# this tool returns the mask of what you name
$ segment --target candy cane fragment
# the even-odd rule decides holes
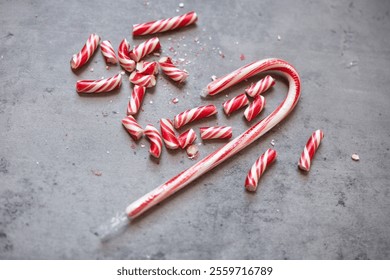
[[[136,68],[137,72],[140,74],[154,75],[158,74],[158,63],[154,61],[153,62],[141,61],[137,63]]]
[[[100,45],[101,51],[105,59],[106,63],[117,64],[118,61],[114,50],[110,41],[106,40],[104,41],[102,41]]]
[[[131,50],[129,54],[131,59],[132,59],[136,62],[139,62],[142,58],[151,53],[155,51],[160,49],[161,47],[159,40],[156,36],[153,38],[149,39],[135,47]]]
[[[268,149],[267,151],[258,158],[249,171],[246,178],[245,183],[245,188],[249,191],[256,191],[258,183],[258,181],[268,166],[269,165],[276,159],[277,155],[276,151],[272,149]]]
[[[249,101],[245,93],[243,93],[231,99],[226,101],[222,104],[226,115],[229,115],[235,111],[245,106],[249,103]]]
[[[140,125],[137,122],[133,116],[128,116],[121,120],[123,125],[131,136],[136,140],[139,140],[142,136],[144,132],[144,131]]]
[[[130,50],[130,46],[126,39],[123,39],[119,46],[118,51],[118,57],[119,63],[124,70],[128,72],[132,72],[135,68],[135,64],[134,60],[131,59],[129,55]]]
[[[228,139],[232,137],[232,128],[227,126],[215,126],[211,127],[201,127],[200,130],[201,139],[205,140],[208,139]]]
[[[71,68],[75,69],[79,68],[84,65],[88,61],[95,51],[98,46],[100,39],[100,37],[96,34],[91,34],[87,40],[87,41],[79,53],[73,55],[71,61],[70,60]]]
[[[137,85],[148,88],[153,87],[156,85],[156,80],[154,75],[147,75],[138,73],[134,71],[134,72],[131,73],[129,77],[129,81],[134,84]]]
[[[93,93],[108,92],[118,88],[121,86],[122,78],[121,74],[120,73],[110,78],[95,80],[81,80],[77,81],[76,86],[76,88],[77,92],[82,93]]]
[[[249,96],[254,97],[266,91],[275,84],[275,81],[273,77],[269,75],[267,75],[267,76],[256,83],[246,88],[245,91]]]
[[[137,114],[140,107],[145,94],[145,87],[135,85],[132,92],[131,97],[128,103],[127,111],[127,115],[133,115]]]
[[[174,125],[176,129],[178,129],[183,126],[189,123],[190,122],[204,118],[211,116],[217,113],[217,108],[213,105],[205,105],[207,106],[202,106],[187,110],[179,114],[174,117]]]
[[[179,28],[187,26],[196,22],[197,18],[196,14],[194,11],[178,16],[166,19],[158,20],[140,24],[133,25],[133,36],[141,35],[152,34],[160,32],[164,32],[169,30],[173,30]]]
[[[265,98],[261,95],[257,95],[250,105],[248,106],[244,112],[244,114],[245,118],[249,121],[253,120],[263,109],[265,105]]]
[[[151,125],[147,125],[144,131],[145,137],[146,135],[150,142],[150,147],[149,152],[153,157],[158,158],[160,157],[162,149],[162,140],[160,134],[157,129],[153,126]]]
[[[192,144],[196,139],[197,137],[195,131],[192,129],[190,129],[185,132],[179,135],[178,140],[179,144],[182,149],[184,149],[188,146]]]
[[[179,146],[179,142],[176,136],[174,129],[173,124],[171,120],[162,118],[161,120],[160,118],[160,128],[162,137],[166,147],[169,149],[177,149]]]
[[[164,73],[164,74],[170,78],[174,81],[181,83],[185,81],[188,77],[188,72],[185,70],[181,70],[176,67],[172,62],[171,58],[169,57],[163,57],[159,60],[159,64],[161,69]]]
[[[301,155],[300,159],[298,163],[299,168],[304,171],[310,171],[311,161],[322,140],[324,136],[324,134],[322,130],[316,130],[311,136],[308,141]]]

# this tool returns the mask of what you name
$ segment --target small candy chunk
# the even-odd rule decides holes
[[[266,91],[271,87],[274,86],[275,82],[274,78],[269,75],[266,76],[266,77],[257,82],[258,83],[253,84],[245,89],[246,92],[249,96],[254,97]]]
[[[195,131],[192,129],[190,129],[185,132],[179,135],[178,140],[179,144],[182,149],[184,149],[189,145],[190,145],[195,141],[197,137]]]
[[[127,109],[127,115],[133,115],[137,114],[145,94],[145,87],[135,85],[132,92],[131,97],[131,98],[129,101]]]
[[[141,61],[137,63],[136,68],[137,72],[140,74],[154,75],[158,74],[158,71],[157,62],[153,61],[154,62]]]
[[[118,57],[119,63],[124,70],[128,72],[132,72],[135,68],[135,62],[130,58],[129,54],[130,50],[130,46],[126,39],[123,39],[119,46],[118,51]]]
[[[228,139],[232,137],[232,128],[227,126],[216,126],[212,127],[201,127],[200,130],[201,139],[205,140],[208,139]]]
[[[359,155],[357,154],[352,154],[351,158],[355,161],[359,161],[360,159]]]
[[[205,105],[207,106],[202,106],[187,110],[179,114],[174,117],[174,125],[176,129],[178,129],[188,123],[197,120],[211,116],[217,113],[217,108],[213,105]]]
[[[160,118],[160,128],[163,140],[164,140],[165,146],[169,149],[177,149],[179,146],[179,142],[176,136],[173,125],[171,120],[162,118],[161,120]]]
[[[106,40],[104,41],[102,41],[100,45],[101,49],[101,51],[105,59],[106,63],[117,64],[118,61],[114,50],[110,41]]]
[[[253,120],[256,116],[260,114],[260,113],[263,109],[265,105],[265,98],[261,95],[257,95],[253,101],[246,109],[244,112],[244,114],[245,118],[249,121]]]
[[[181,70],[176,67],[172,62],[171,58],[169,57],[163,57],[159,60],[159,64],[161,68],[161,69],[164,73],[166,75],[174,81],[181,83],[185,81],[188,77],[188,72],[185,70]]]
[[[249,191],[256,191],[258,183],[258,181],[266,169],[268,165],[272,163],[276,158],[277,154],[275,150],[269,149],[262,155],[261,155],[253,165],[249,171],[245,181],[245,188]]]
[[[149,124],[149,125],[146,126],[144,132],[145,136],[147,136],[150,142],[150,147],[149,152],[153,157],[158,158],[160,157],[162,149],[162,139],[159,132],[158,131],[155,127]]]
[[[112,77],[106,79],[94,80],[81,80],[77,81],[76,86],[76,88],[77,92],[82,93],[93,93],[108,92],[118,88],[121,86],[122,78],[121,74],[120,73]]]
[[[189,159],[195,159],[197,158],[199,154],[199,150],[198,145],[194,144],[193,144],[189,146],[188,146],[186,150],[186,154],[187,153]]]
[[[322,138],[323,140],[324,135],[323,131],[319,130],[316,130],[311,136],[308,141],[301,155],[298,165],[300,169],[304,171],[308,171],[310,170],[311,162],[312,159],[321,142]]]
[[[139,140],[142,136],[144,132],[144,131],[140,125],[137,122],[133,116],[126,116],[122,121],[123,126],[125,127],[128,132],[135,140]]]
[[[151,53],[155,51],[160,49],[161,47],[159,40],[156,36],[153,38],[149,39],[139,45],[134,47],[133,50],[131,50],[129,54],[131,59],[132,59],[136,62],[139,62],[142,58]]]
[[[196,22],[197,18],[196,12],[192,12],[194,11],[178,16],[171,18],[154,21],[149,22],[140,24],[133,25],[133,36],[141,35],[152,34],[160,32],[164,32],[169,30],[173,30],[179,28],[187,26]]]
[[[249,101],[245,93],[243,93],[231,99],[226,101],[222,104],[224,109],[224,112],[228,115],[229,115],[235,111],[243,107],[249,103]]]
[[[149,88],[152,87],[154,87],[156,84],[156,80],[154,75],[150,75],[140,74],[134,71],[130,74],[129,81],[134,84],[137,85]]]
[[[91,34],[88,39],[87,41],[79,53],[73,55],[71,61],[70,60],[71,67],[72,69],[76,69],[81,67],[82,66],[88,61],[95,51],[98,46],[100,39],[100,37],[96,34]]]

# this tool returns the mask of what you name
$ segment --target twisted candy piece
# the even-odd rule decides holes
[[[133,116],[126,116],[122,121],[123,126],[125,127],[128,132],[135,140],[139,140],[142,136],[144,132],[144,131],[140,125],[137,122]]]
[[[205,140],[208,139],[228,139],[232,137],[232,128],[227,126],[216,126],[212,127],[201,127],[200,130],[201,139]]]
[[[179,135],[178,140],[179,144],[182,149],[184,149],[188,146],[192,144],[196,139],[197,137],[195,131],[192,129],[190,129],[185,132]]]
[[[172,62],[171,58],[169,57],[163,57],[159,60],[159,64],[161,68],[161,69],[164,73],[166,75],[174,81],[181,83],[185,81],[188,77],[188,72],[185,70],[181,70],[176,67]]]
[[[249,103],[249,101],[245,93],[243,93],[231,99],[224,102],[223,104],[224,112],[228,115],[229,115],[235,111],[245,106]]]
[[[275,82],[274,78],[269,75],[267,75],[267,76],[256,83],[252,85],[245,89],[246,92],[249,96],[254,97],[266,91],[275,84]]]
[[[308,141],[301,155],[298,165],[301,170],[308,171],[310,170],[311,162],[312,159],[321,142],[324,136],[324,134],[322,130],[316,130],[311,136]]]
[[[160,119],[160,128],[162,136],[163,139],[166,147],[170,149],[177,149],[179,146],[179,142],[175,134],[173,125],[171,121],[171,120],[162,118],[164,119]]]
[[[105,59],[106,63],[116,64],[118,61],[114,50],[110,41],[106,40],[104,41],[102,41],[100,45],[101,49],[101,51]]]
[[[276,159],[277,155],[276,151],[271,149],[268,149],[267,151],[258,158],[249,171],[246,178],[245,183],[245,188],[249,191],[256,191],[258,183],[258,181],[266,169],[268,165],[269,165]]]
[[[197,120],[208,117],[217,113],[217,108],[213,105],[205,105],[207,106],[202,106],[187,110],[179,114],[174,117],[174,125],[176,129],[178,129],[188,123]]]
[[[123,39],[119,46],[118,51],[118,57],[119,63],[124,70],[128,72],[132,72],[135,68],[135,62],[130,58],[129,54],[130,50],[130,46],[126,39]]]
[[[91,34],[87,40],[87,41],[79,53],[73,55],[71,61],[70,60],[71,67],[72,69],[76,69],[81,67],[82,66],[88,61],[95,51],[99,43],[100,39],[100,37],[96,34]]]
[[[158,74],[158,71],[157,62],[153,61],[154,62],[141,61],[137,63],[136,68],[137,72],[140,74],[154,75]]]
[[[122,78],[120,73],[110,78],[95,80],[81,80],[77,81],[76,86],[76,88],[77,92],[84,93],[95,93],[106,92],[111,91],[120,87],[121,86]]]
[[[147,75],[138,73],[134,71],[134,72],[131,73],[129,77],[129,81],[134,84],[137,85],[149,88],[152,87],[154,87],[156,84],[156,80],[154,75]]]
[[[157,129],[153,126],[149,124],[149,125],[146,126],[144,132],[145,136],[147,136],[150,142],[150,147],[149,151],[152,156],[156,158],[159,158],[161,154],[162,148],[162,140],[160,134]]]
[[[159,40],[156,36],[153,38],[149,39],[139,45],[134,47],[133,50],[131,50],[129,54],[131,59],[132,59],[136,62],[139,62],[142,58],[151,53],[155,51],[160,49],[161,47]]]
[[[190,12],[185,14],[171,18],[160,20],[139,24],[133,25],[133,36],[141,35],[152,34],[160,32],[164,32],[169,30],[173,30],[178,28],[187,26],[197,21],[197,16],[195,12]]]
[[[131,98],[128,103],[127,111],[127,115],[133,115],[137,114],[138,110],[139,110],[140,106],[145,94],[145,87],[135,85],[132,92],[131,97]]]
[[[246,109],[244,112],[244,115],[247,120],[250,121],[256,117],[263,109],[265,105],[265,98],[261,95],[257,95],[253,101]]]

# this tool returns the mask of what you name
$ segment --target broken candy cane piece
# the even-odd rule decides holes
[[[106,63],[116,64],[118,61],[114,50],[110,41],[106,40],[104,41],[102,41],[100,45],[101,51],[105,59]]]
[[[127,111],[127,115],[133,115],[137,114],[145,94],[145,87],[135,85],[132,92],[131,97],[128,103]]]
[[[169,57],[163,57],[159,60],[159,64],[161,68],[165,75],[172,79],[174,81],[181,83],[185,81],[188,77],[188,72],[185,70],[181,70],[176,67],[172,62],[171,58]]]
[[[81,80],[77,81],[76,86],[76,88],[77,92],[82,93],[95,93],[106,92],[111,91],[121,86],[122,78],[121,73],[109,78],[97,80]]]
[[[149,88],[152,87],[154,87],[156,84],[156,80],[154,75],[147,75],[138,73],[134,71],[134,72],[131,73],[129,77],[129,81],[134,84],[137,85]]]
[[[157,62],[153,61],[154,62],[141,61],[137,63],[136,68],[137,72],[141,74],[154,75],[158,74],[158,71]]]
[[[142,136],[144,132],[144,131],[140,125],[137,122],[133,116],[126,116],[122,121],[123,126],[125,127],[128,132],[135,140],[139,140]]]
[[[172,123],[171,120],[162,118],[161,120],[160,118],[160,128],[162,136],[164,142],[166,147],[170,149],[177,149],[179,146],[179,142],[175,134],[174,128]]]
[[[150,142],[150,147],[149,152],[153,157],[158,158],[160,157],[162,149],[162,140],[160,135],[157,129],[153,126],[149,124],[149,125],[146,126],[144,131],[145,137],[146,135]]]
[[[263,109],[265,105],[265,98],[261,95],[257,95],[253,101],[246,109],[244,112],[244,114],[245,118],[249,121],[253,120]]]
[[[275,84],[275,81],[273,77],[269,75],[267,75],[267,76],[256,83],[246,88],[245,91],[249,96],[254,97],[266,91]]]
[[[178,129],[188,123],[197,120],[211,116],[217,113],[217,108],[213,105],[205,105],[207,106],[202,106],[187,110],[179,114],[174,117],[174,125],[176,129]]]
[[[178,16],[166,19],[158,20],[140,24],[133,25],[133,36],[141,35],[152,34],[160,32],[164,32],[169,30],[173,30],[178,28],[187,26],[196,22],[197,18],[196,14],[194,11]]]
[[[324,134],[322,130],[316,130],[311,136],[305,146],[298,163],[299,168],[304,171],[310,171],[311,161],[322,140],[324,136]]]
[[[258,183],[258,181],[266,169],[268,165],[269,165],[276,159],[277,155],[276,151],[271,149],[268,149],[265,153],[260,156],[252,166],[247,175],[245,182],[245,188],[249,191],[256,191]]]
[[[226,101],[222,104],[226,115],[229,115],[235,111],[245,106],[249,103],[249,101],[245,93],[243,93],[231,99]]]
[[[178,140],[179,144],[182,149],[184,149],[189,145],[193,143],[196,139],[197,137],[195,131],[192,129],[190,129],[185,132],[179,135]]]
[[[72,69],[76,69],[81,67],[82,66],[88,61],[95,51],[98,46],[100,39],[100,37],[96,34],[91,34],[87,40],[87,41],[79,53],[73,55],[71,61],[70,60],[71,67]]]
[[[128,72],[132,72],[135,68],[135,64],[134,60],[131,59],[129,55],[130,50],[130,46],[126,39],[123,39],[119,46],[118,51],[118,57],[119,63],[124,70]]]
[[[135,47],[131,50],[129,54],[131,59],[132,59],[136,62],[139,62],[142,58],[151,53],[155,51],[160,49],[161,47],[159,40],[156,36],[153,38],[149,39]]]
[[[200,130],[201,139],[205,140],[208,139],[228,139],[232,137],[232,128],[227,126],[215,126],[211,127],[201,127]]]

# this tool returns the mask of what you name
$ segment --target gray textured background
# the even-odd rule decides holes
[[[106,1],[12,1],[0,0],[0,259],[209,259],[390,259],[389,165],[390,103],[390,1],[224,1],[184,1],[184,8],[179,8],[179,1],[112,1],[109,6]],[[121,89],[110,94],[79,96],[74,89],[76,80],[109,76],[119,72],[119,65],[107,70],[99,50],[85,67],[73,74],[68,63],[72,54],[79,51],[90,33],[95,32],[115,46],[125,37],[134,45],[149,37],[131,39],[131,24],[177,15],[191,10],[198,12],[199,20],[195,26],[159,35],[164,54],[185,59],[180,66],[188,70],[191,78],[180,88],[159,75],[157,87],[146,95],[138,120],[143,125],[156,124],[160,117],[171,117],[185,109],[208,103],[217,104],[219,111],[218,116],[195,124],[194,128],[203,125],[233,125],[235,137],[248,126],[239,112],[227,119],[219,104],[240,92],[259,76],[209,100],[200,100],[199,93],[210,81],[210,75],[221,76],[249,62],[268,57],[279,57],[291,62],[302,77],[302,97],[295,110],[286,120],[242,152],[192,184],[136,221],[123,235],[103,245],[93,233],[93,228],[105,222],[129,203],[193,164],[184,153],[164,150],[159,164],[149,158],[147,139],[135,144],[120,124],[131,91],[125,78]],[[277,161],[266,173],[256,194],[245,192],[243,184],[248,169],[258,156],[268,148],[273,138],[279,155]],[[325,131],[325,138],[318,151],[309,174],[305,175],[297,170],[298,158],[310,134],[319,127]],[[279,78],[276,87],[266,94],[267,107],[259,119],[272,111],[285,96],[286,86]],[[215,141],[200,146],[201,158],[225,142]],[[351,153],[358,153],[361,159],[358,163],[351,160]],[[169,102],[174,96],[179,99],[178,105]],[[102,172],[102,176],[95,176],[91,170]]]

